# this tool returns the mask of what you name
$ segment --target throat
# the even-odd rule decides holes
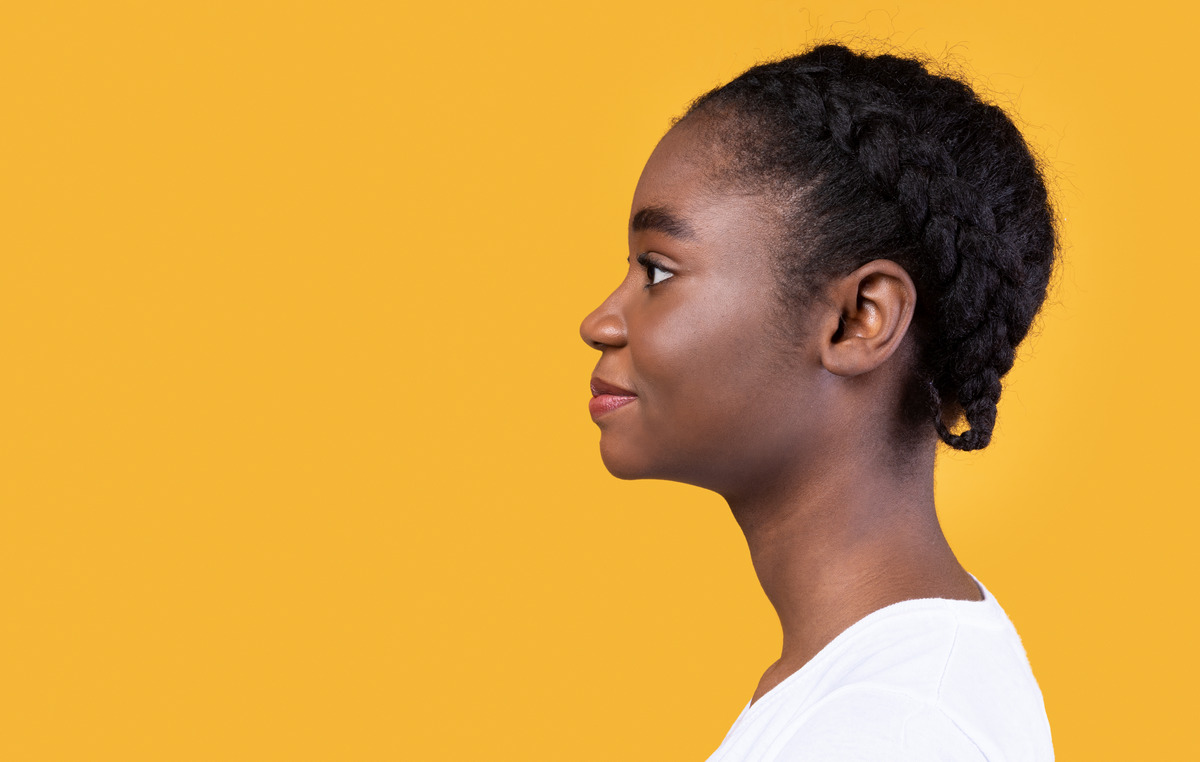
[[[931,484],[928,495],[902,502],[895,491],[887,502],[842,500],[777,503],[773,506],[731,506],[746,537],[756,574],[780,621],[783,638],[780,658],[765,670],[751,700],[752,705],[805,665],[843,631],[873,612],[900,601],[927,598],[981,600],[982,596],[974,580],[957,561],[936,519]]]

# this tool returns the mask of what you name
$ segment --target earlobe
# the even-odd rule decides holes
[[[831,284],[829,294],[837,314],[837,324],[822,346],[821,359],[825,368],[836,375],[855,376],[874,370],[888,360],[900,345],[911,323],[916,304],[916,289],[911,278],[903,268],[891,260],[874,260]]]

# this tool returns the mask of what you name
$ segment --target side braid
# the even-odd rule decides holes
[[[1057,246],[1052,213],[1043,179],[1022,136],[999,108],[982,102],[968,86],[953,79],[931,74],[918,62],[889,55],[867,56],[828,44],[794,57],[756,67],[695,101],[684,118],[698,113],[717,117],[712,139],[725,145],[732,160],[729,179],[776,188],[782,198],[799,199],[791,210],[797,253],[782,269],[791,277],[785,292],[800,293],[875,258],[892,258],[907,269],[917,285],[921,358],[913,380],[927,389],[934,428],[942,441],[959,450],[981,449],[991,441],[1003,379],[1045,296]],[[967,429],[955,435],[943,419],[943,400],[965,417]]]

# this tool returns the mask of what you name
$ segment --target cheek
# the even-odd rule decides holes
[[[675,424],[695,428],[704,422],[742,413],[741,407],[751,399],[766,380],[762,373],[775,361],[765,340],[767,334],[761,315],[745,307],[721,310],[712,301],[699,303],[706,309],[677,310],[656,320],[653,328],[640,335],[641,341],[633,354],[635,369],[644,386],[646,416],[672,415]]]

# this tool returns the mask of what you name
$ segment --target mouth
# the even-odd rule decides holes
[[[637,400],[637,396],[634,392],[593,377],[591,381],[591,389],[592,397],[589,403],[589,410],[594,420],[617,409]]]

